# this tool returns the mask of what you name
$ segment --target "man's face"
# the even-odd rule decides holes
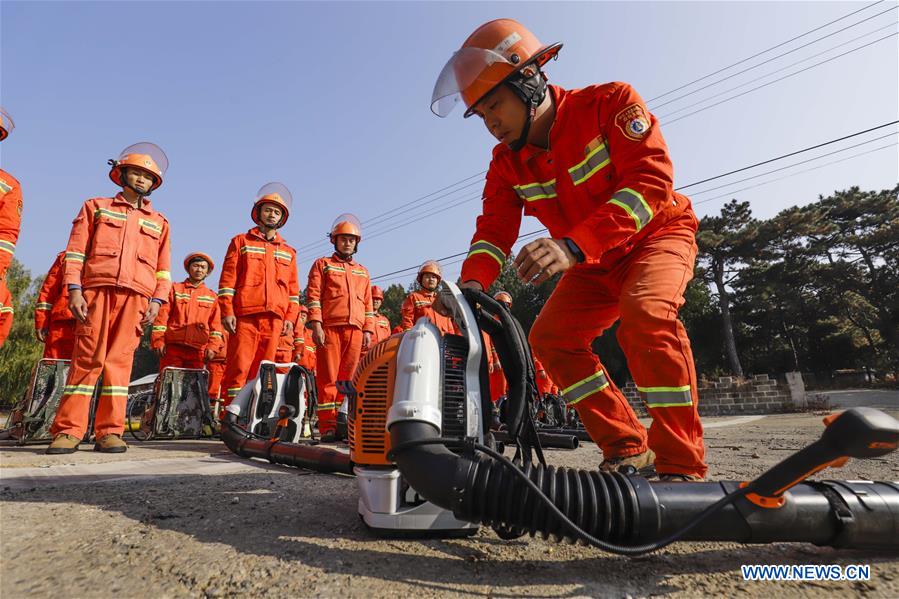
[[[151,188],[155,180],[148,172],[142,169],[132,168],[123,168],[125,181],[127,185],[141,194],[146,194]]]
[[[209,268],[208,262],[204,260],[197,260],[189,263],[188,270],[189,276],[195,283],[203,280],[207,277]]]
[[[272,203],[263,203],[259,211],[259,217],[262,224],[270,228],[275,228],[280,224],[283,213],[283,210],[278,206]]]
[[[382,300],[380,299],[373,299],[372,302],[374,311],[376,311],[377,312],[380,308],[382,304]]]
[[[335,239],[335,246],[339,254],[348,255],[352,254],[356,251],[357,239],[354,235],[338,234]]]
[[[520,138],[526,120],[527,110],[520,98],[506,85],[502,85],[479,101],[472,112],[481,117],[489,132],[500,142],[510,146]]]
[[[421,283],[424,288],[429,291],[433,291],[436,289],[440,279],[437,275],[430,273],[423,273],[421,277]]]

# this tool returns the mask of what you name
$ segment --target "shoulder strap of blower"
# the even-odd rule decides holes
[[[464,289],[463,294],[476,315],[478,325],[482,332],[489,334],[493,342],[508,383],[507,406],[505,421],[509,436],[516,441],[517,449],[516,458],[520,458],[525,462],[530,462],[532,450],[541,464],[545,463],[537,432],[531,414],[530,407],[537,397],[536,375],[527,338],[520,324],[512,315],[508,308],[487,294],[476,290]]]

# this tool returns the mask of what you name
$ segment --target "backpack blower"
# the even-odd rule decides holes
[[[324,472],[355,474],[359,491],[359,513],[367,526],[379,532],[442,536],[473,534],[481,524],[492,527],[505,540],[528,534],[562,542],[582,542],[612,553],[640,556],[676,541],[803,542],[840,547],[899,550],[899,482],[804,481],[828,466],[840,466],[849,458],[872,458],[893,452],[899,443],[899,421],[875,409],[857,408],[826,418],[822,437],[750,482],[733,481],[664,483],[621,472],[611,473],[546,465],[528,406],[538,394],[526,336],[508,309],[485,293],[460,289],[445,280],[440,287],[440,300],[451,313],[460,335],[443,335],[424,317],[412,329],[384,340],[372,348],[358,366],[348,398],[349,455],[335,449],[262,437],[242,428],[237,422],[242,408],[238,401],[229,405],[222,429],[222,440],[238,455]],[[488,424],[491,406],[481,330],[491,335],[509,383],[505,431],[516,450],[513,460],[498,452]]]

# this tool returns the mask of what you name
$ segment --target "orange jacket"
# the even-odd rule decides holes
[[[391,326],[388,318],[380,313],[376,313],[374,321],[374,333],[372,339],[372,344],[373,344],[388,338],[391,334]]]
[[[34,313],[35,325],[35,330],[48,329],[52,322],[75,321],[68,307],[68,289],[63,283],[63,274],[65,251],[58,254],[46,276],[38,295]]]
[[[552,393],[555,386],[542,364],[533,354],[531,354],[536,373],[536,384],[541,394],[548,394]]]
[[[325,326],[335,326],[348,325],[357,327],[365,331],[374,332],[374,313],[372,305],[370,277],[366,268],[353,260],[343,261],[335,254],[329,257],[323,257],[316,260],[310,269],[306,297],[309,310],[308,322],[320,322]]]
[[[299,308],[299,290],[295,250],[276,232],[273,240],[267,240],[257,226],[245,233],[238,235],[232,239],[223,262],[218,294],[222,317],[231,316],[242,316],[270,312],[285,320],[295,321]]]
[[[408,330],[423,316],[428,317],[443,334],[450,333],[454,333],[455,329],[451,318],[439,314],[431,307],[436,298],[436,292],[429,292],[422,290],[418,290],[408,294],[401,308],[401,325],[404,330]]]
[[[21,189],[18,181],[4,170],[0,169],[0,280],[4,277],[13,257],[20,230],[23,205]]]
[[[688,198],[673,191],[673,168],[658,123],[646,109],[640,96],[626,83],[610,83],[571,91],[551,85],[549,89],[556,102],[556,114],[547,151],[528,144],[517,154],[503,144],[496,145],[486,179],[482,214],[478,219],[468,256],[463,264],[461,279],[478,281],[485,289],[494,281],[518,236],[522,214],[538,218],[548,229],[553,238],[571,238],[589,261],[610,267],[623,258],[631,249],[677,216],[692,209]]]
[[[216,295],[202,282],[195,286],[187,278],[184,282],[175,283],[167,302],[161,306],[158,315],[153,324],[151,336],[151,347],[155,349],[167,345],[175,344],[187,346],[201,350],[205,349],[218,350],[224,339]]]
[[[293,335],[280,335],[277,351],[282,352],[298,363],[304,349],[305,338],[303,332],[304,322],[302,319],[302,313],[298,311],[294,324],[294,331]]]
[[[208,362],[218,362],[222,363],[226,361],[228,343],[230,334],[226,331],[222,329],[221,334],[221,343],[215,350],[215,356]],[[210,336],[213,336],[211,332]]]
[[[144,296],[167,300],[171,289],[169,224],[165,217],[151,207],[149,200],[144,199],[141,208],[135,208],[120,193],[114,198],[94,198],[86,201],[74,220],[65,256],[64,285],[79,285],[85,288],[104,286],[121,287],[132,290]]]

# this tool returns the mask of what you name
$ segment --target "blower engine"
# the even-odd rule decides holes
[[[526,336],[507,308],[485,293],[459,289],[450,282],[441,283],[440,300],[450,310],[460,335],[443,335],[424,317],[409,331],[388,338],[372,348],[359,365],[347,397],[350,454],[314,445],[287,442],[254,434],[238,425],[239,401],[230,406],[222,430],[223,441],[239,455],[320,471],[355,474],[359,490],[359,513],[369,528],[393,533],[470,534],[481,524],[493,527],[502,538],[539,535],[559,541],[583,542],[613,553],[639,556],[675,541],[802,542],[852,548],[899,548],[899,482],[802,481],[826,467],[842,465],[848,457],[865,458],[886,455],[899,445],[899,421],[880,411],[860,407],[828,418],[822,438],[777,465],[752,482],[664,483],[633,475],[546,466],[528,406],[538,394]],[[517,451],[512,461],[498,451],[487,423],[491,407],[481,329],[491,335],[509,383],[505,420],[507,438]]]

